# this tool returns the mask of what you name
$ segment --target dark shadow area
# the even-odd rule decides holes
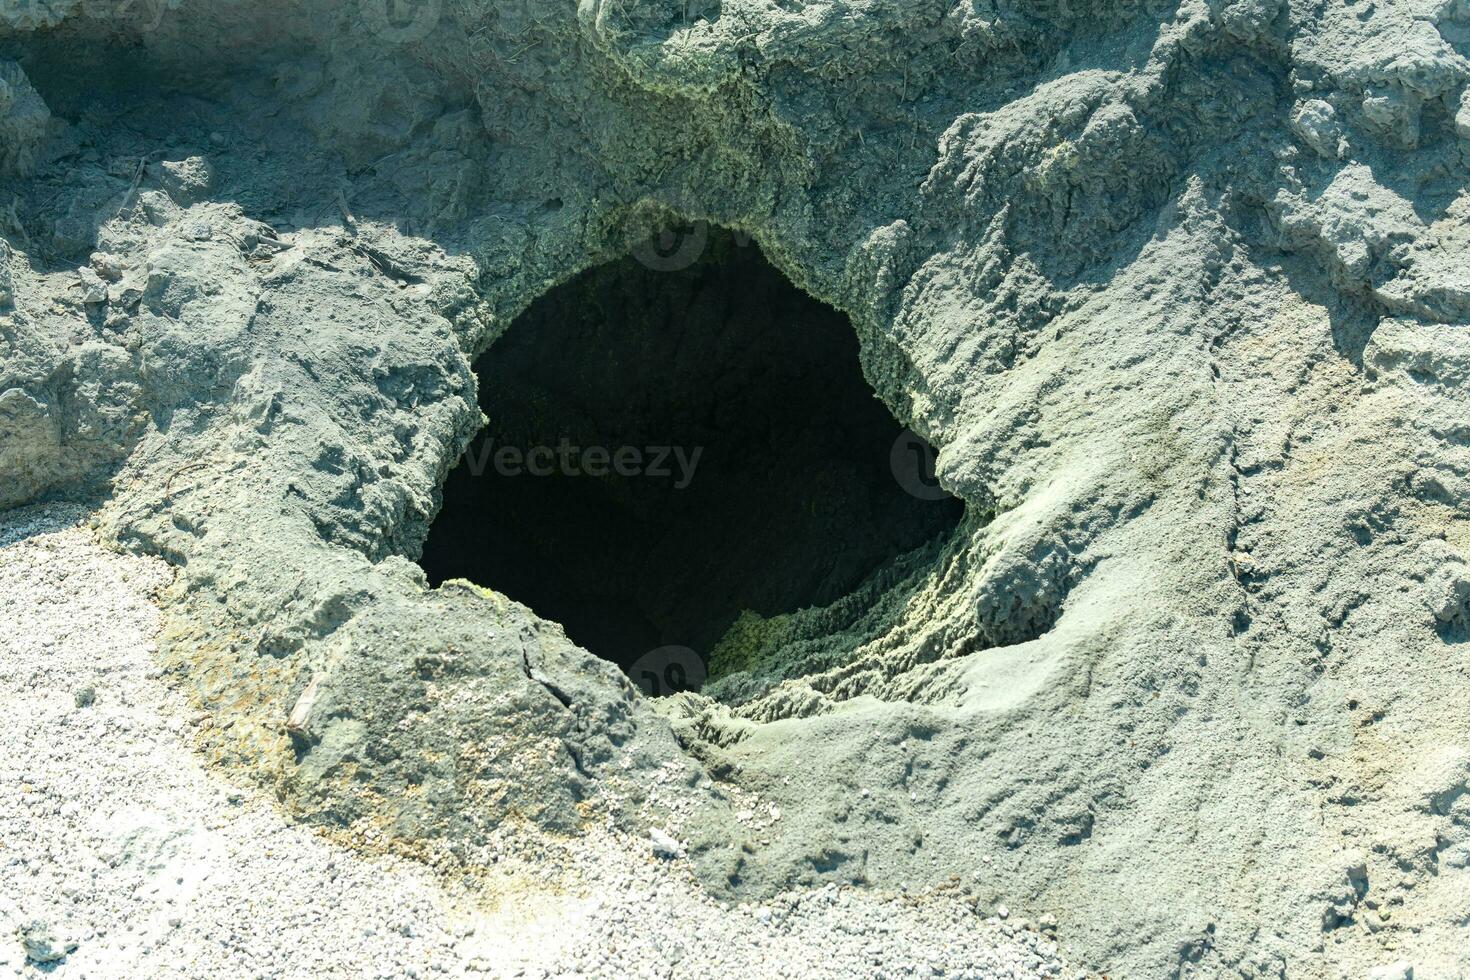
[[[426,542],[422,563],[433,583],[460,577],[494,588],[564,625],[574,642],[627,668],[650,652],[675,644],[705,655],[744,609],[768,616],[832,603],[887,561],[955,528],[964,505],[914,473],[927,449],[893,419],[861,374],[856,337],[847,317],[799,291],[765,260],[758,248],[717,232],[696,262],[679,271],[656,271],[632,258],[589,271],[538,300],[477,364],[481,407],[490,422],[446,483],[443,508]]]

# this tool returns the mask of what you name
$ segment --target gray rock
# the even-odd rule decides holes
[[[13,253],[8,243],[0,238],[0,311],[13,305],[14,299],[14,280],[11,266],[13,259]]]
[[[91,256],[90,263],[92,270],[101,278],[109,283],[115,283],[121,280],[124,272],[124,266],[118,257],[102,252],[96,252]]]
[[[92,267],[85,267],[78,270],[77,275],[80,283],[81,293],[81,302],[87,305],[94,305],[107,302],[108,296],[108,286]]]
[[[1322,99],[1312,99],[1298,105],[1292,116],[1291,123],[1293,131],[1319,155],[1334,160],[1339,157],[1339,143],[1342,138],[1342,130],[1333,107]]]
[[[186,207],[205,198],[214,180],[213,170],[208,160],[200,156],[194,156],[181,160],[164,160],[158,166],[161,183],[172,199],[180,205]]]
[[[0,59],[0,174],[27,175],[32,172],[41,153],[51,119],[49,110],[17,62]]]
[[[33,920],[19,927],[17,935],[28,961],[41,965],[53,964],[63,960],[78,948],[79,943],[60,936],[47,924],[38,920]]]
[[[527,10],[483,1],[413,4],[409,23],[344,17],[341,4],[164,4],[157,23],[98,17],[69,0],[0,9],[11,47],[68,121],[7,61],[0,235],[0,508],[55,495],[106,499],[96,525],[109,544],[171,562],[160,661],[213,722],[198,733],[207,757],[269,787],[289,812],[357,843],[475,865],[503,827],[569,834],[611,821],[646,862],[642,827],[669,826],[720,900],[763,902],[793,881],[918,890],[975,881],[979,900],[1065,909],[1072,948],[1117,976],[1169,976],[1185,956],[1199,975],[1364,975],[1384,944],[1432,944],[1456,926],[1427,869],[1465,854],[1459,770],[1441,758],[1467,731],[1463,565],[1470,547],[1465,166],[1463,4],[1181,2],[1145,15],[1136,4],[582,3]],[[701,692],[655,701],[491,583],[430,588],[415,563],[448,474],[481,424],[473,364],[552,285],[641,247],[676,216],[740,228],[804,290],[850,314],[873,394],[938,448],[937,480],[968,507],[962,529],[927,553],[884,567],[834,605],[751,622]],[[96,251],[118,258],[106,319],[73,303],[76,265]],[[1364,887],[1403,898],[1375,935],[1360,928]],[[56,57],[92,51],[85,105]],[[300,735],[285,730],[292,705],[314,677],[320,694]]]

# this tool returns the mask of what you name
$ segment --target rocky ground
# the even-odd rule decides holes
[[[110,799],[86,779],[161,808],[174,787],[201,840],[230,853],[195,764],[244,784],[361,855],[407,854],[466,879],[505,908],[541,908],[549,938],[607,948],[595,922],[634,890],[617,875],[674,872],[652,927],[646,901],[631,899],[626,949],[713,950],[765,976],[753,938],[801,972],[849,970],[868,942],[820,954],[779,929],[777,895],[827,885],[885,894],[954,888],[955,877],[989,913],[1052,914],[1074,961],[1120,977],[1470,977],[1470,5],[1463,0],[32,0],[0,4],[0,509],[52,500],[105,501],[88,522],[108,548],[163,561],[156,661],[199,723],[171,734],[161,692],[116,677],[55,679],[32,647],[33,621],[73,607],[24,591],[2,627],[29,651],[8,656],[3,725],[63,717],[72,729],[41,725],[5,767],[68,753],[70,782],[38,778],[109,828]],[[530,308],[584,273],[630,255],[653,271],[748,240],[791,284],[847,318],[868,388],[935,451],[939,487],[966,507],[944,547],[892,564],[828,607],[741,620],[699,693],[646,698],[493,576],[434,589],[419,562],[448,480],[482,426],[479,381],[524,333]],[[414,905],[363,871],[368,882],[340,897],[303,860],[288,884],[247,832],[234,846],[257,860],[217,858],[254,901],[280,903],[257,920],[297,958],[337,943],[328,907]],[[903,922],[902,957],[955,938],[901,903],[832,912],[838,922]],[[708,895],[771,910],[718,916],[681,883],[683,862],[649,854],[652,829],[671,832]],[[79,577],[90,616],[76,635],[99,645],[125,618]],[[781,355],[744,331],[718,349],[689,349],[711,376],[753,379],[719,360],[729,348]],[[724,555],[672,555],[685,579]],[[226,887],[203,886],[193,902],[234,909]],[[820,487],[795,488],[816,509],[840,498]],[[553,846],[547,835],[594,834],[577,851]],[[610,336],[606,359],[648,366]],[[125,933],[80,940],[74,963]],[[277,924],[317,907],[328,926]],[[101,663],[84,646],[63,654],[91,672]]]
[[[1046,929],[967,902],[962,888],[945,895],[880,895],[828,886],[755,905],[725,906],[702,894],[672,838],[638,839],[599,826],[570,846],[549,840],[540,852],[506,855],[512,871],[447,885],[414,861],[366,857],[289,821],[251,788],[230,785],[194,751],[193,729],[200,719],[169,685],[153,660],[160,615],[152,599],[172,575],[161,561],[116,555],[96,545],[80,508],[54,507],[13,511],[0,519],[0,799],[0,965],[20,976],[206,978],[506,976],[511,977],[1076,977]]]

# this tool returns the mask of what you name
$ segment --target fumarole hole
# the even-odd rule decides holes
[[[486,425],[445,483],[443,506],[426,543],[421,563],[433,584],[460,577],[494,589],[563,625],[573,642],[625,668],[649,693],[664,694],[702,684],[706,654],[744,610],[770,616],[834,602],[888,561],[954,529],[963,515],[963,504],[937,487],[930,448],[896,421],[862,376],[857,338],[846,316],[796,288],[748,240],[711,230],[698,255],[673,267],[632,257],[588,271],[539,298],[476,364]]]

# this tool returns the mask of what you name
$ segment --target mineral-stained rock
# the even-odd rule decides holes
[[[111,541],[178,565],[162,658],[208,713],[210,757],[274,783],[291,811],[357,839],[469,864],[488,821],[570,831],[594,814],[673,830],[711,889],[752,898],[801,881],[936,886],[958,873],[987,905],[1057,913],[1062,940],[1113,976],[1343,976],[1401,957],[1422,977],[1462,971],[1470,903],[1465,585],[1470,549],[1470,342],[1464,122],[1470,11],[1464,3],[1066,3],[646,2],[140,3],[126,18],[59,1],[0,9],[0,39],[51,117],[46,144],[6,141],[0,202],[0,507],[55,493],[106,494],[100,521]],[[741,229],[799,286],[852,317],[867,379],[898,419],[938,447],[938,480],[969,506],[963,530],[923,559],[876,576],[836,608],[741,624],[739,658],[704,692],[656,702],[487,583],[430,589],[413,562],[440,503],[439,488],[480,424],[471,367],[533,299],[587,267],[628,254],[675,217]],[[751,834],[728,797],[756,791],[780,810],[779,832]],[[106,303],[82,303],[75,272],[97,251],[113,258]],[[1,127],[38,122],[29,93],[10,70]]]

